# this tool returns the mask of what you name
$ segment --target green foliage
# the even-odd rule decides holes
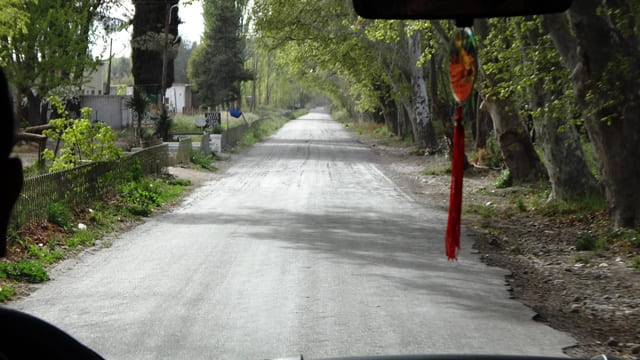
[[[593,236],[589,234],[584,234],[577,240],[576,245],[576,250],[579,251],[592,251],[596,249],[597,245],[597,239]]]
[[[432,176],[440,176],[444,175],[451,174],[451,166],[449,165],[445,165],[443,166],[426,168],[420,172],[421,175]]]
[[[215,125],[212,130],[212,133],[215,134],[222,134],[223,132],[223,127],[220,125]]]
[[[88,230],[77,230],[72,237],[65,239],[65,243],[70,249],[74,249],[81,246],[86,247],[95,245],[95,241],[98,237],[98,234]]]
[[[476,214],[481,216],[486,219],[497,218],[498,214],[494,206],[486,205],[486,206],[475,204],[464,205],[463,212],[469,214]]]
[[[203,5],[203,14],[205,25],[205,29],[200,46],[194,50],[189,63],[188,74],[193,83],[199,97],[203,103],[214,106],[232,103],[240,99],[240,82],[252,79],[253,75],[244,69],[244,40],[242,36],[242,30],[243,3],[235,0],[204,0]]]
[[[504,169],[501,173],[497,178],[495,184],[496,188],[500,189],[501,188],[506,188],[512,186],[513,179],[511,173],[508,169]]]
[[[161,113],[158,119],[155,124],[155,133],[159,136],[165,141],[169,141],[169,132],[172,127],[173,118],[168,114],[166,106],[163,106]]]
[[[247,133],[242,138],[239,143],[242,146],[246,147],[251,146],[260,141],[264,138],[268,136],[283,126],[287,122],[292,119],[289,117],[280,116],[269,119],[261,121],[258,127],[251,127]]]
[[[546,201],[546,199],[540,199],[544,202],[536,206],[536,212],[542,215],[552,217],[570,215],[582,216],[588,214],[598,211],[602,211],[605,207],[604,199],[598,194],[592,194],[573,201]]]
[[[35,261],[21,260],[17,262],[0,263],[0,278],[33,283],[38,283],[49,280],[49,276],[40,263]]]
[[[176,114],[173,119],[172,128],[171,126],[171,131],[176,132],[191,132],[200,131],[200,129],[195,126],[195,119],[201,116],[193,116],[181,114]]]
[[[50,97],[50,102],[62,117],[50,121],[54,129],[46,130],[42,133],[52,139],[61,139],[63,146],[57,154],[47,148],[43,152],[43,157],[47,160],[53,162],[49,170],[51,172],[72,168],[81,160],[100,161],[111,161],[119,159],[122,155],[122,151],[115,145],[116,135],[110,127],[99,122],[92,125],[90,119],[92,112],[90,108],[81,108],[81,118],[77,120],[67,118],[68,114],[64,109],[60,100],[55,97]]]
[[[63,259],[64,255],[58,250],[52,250],[47,246],[40,246],[33,244],[28,247],[27,254],[31,257],[36,259],[42,263],[42,264],[47,265],[53,264]]]
[[[207,170],[214,171],[218,169],[212,164],[214,159],[213,155],[206,155],[206,156],[201,153],[197,151],[192,150],[191,152],[190,161],[194,164],[201,168]]]
[[[0,288],[0,303],[5,302],[10,299],[16,294],[16,289],[11,286],[5,285],[1,285]]]
[[[192,185],[192,184],[191,180],[187,179],[182,179],[173,178],[169,179],[166,179],[165,182],[170,185],[188,186]]]
[[[67,205],[63,202],[55,202],[48,206],[47,211],[47,220],[52,223],[57,225],[65,229],[70,229],[73,225],[74,218],[73,214]]]
[[[636,256],[631,259],[631,267],[637,270],[640,270],[640,256]]]
[[[144,207],[151,208],[161,205],[158,188],[154,187],[153,183],[146,181],[141,181],[139,182],[132,182],[121,186],[120,188],[121,194],[128,203]]]
[[[575,254],[573,258],[576,263],[588,264],[592,261],[593,257],[593,255],[589,254]]]
[[[1,4],[0,25],[0,66],[4,67],[8,78],[17,91],[16,97],[21,98],[28,95],[27,100],[37,102],[53,93],[69,93],[85,81],[85,72],[95,69],[98,63],[89,50],[89,41],[97,35],[98,26],[87,26],[95,21],[102,4],[92,1],[80,1],[74,2],[54,0],[22,1],[5,0]]]
[[[178,4],[179,0],[168,0],[161,3],[154,1],[134,1],[135,13],[131,22],[133,26],[131,38],[131,50],[132,72],[135,84],[148,94],[159,94],[161,86],[163,73],[163,53],[165,46],[164,22],[165,22],[167,9],[174,5]],[[174,8],[171,12],[167,39],[168,51],[168,62],[166,84],[169,88],[174,81],[174,68],[173,60],[177,54],[179,41],[175,41],[178,35],[178,25],[180,21],[178,11]]]

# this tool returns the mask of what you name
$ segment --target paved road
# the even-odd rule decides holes
[[[51,321],[110,359],[260,359],[303,353],[307,357],[354,355],[436,353],[484,353],[547,355],[562,355],[561,348],[574,342],[567,336],[531,320],[533,312],[509,298],[504,286],[504,271],[486,266],[467,251],[472,247],[468,238],[462,238],[463,253],[458,263],[447,262],[443,251],[444,213],[415,202],[379,170],[374,153],[353,140],[345,130],[325,114],[315,112],[291,122],[271,138],[240,157],[221,180],[206,183],[173,212],[158,216],[116,239],[112,247],[63,263],[53,272],[54,280],[45,284],[31,296],[11,305]]]

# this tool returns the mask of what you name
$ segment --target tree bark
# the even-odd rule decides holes
[[[478,104],[478,108],[476,114],[476,131],[475,144],[476,150],[482,149],[486,149],[486,145],[490,129],[490,123],[491,121],[490,116],[486,110],[483,102],[479,98]]]
[[[421,41],[421,31],[415,31],[412,35],[408,36],[409,54],[408,60],[409,60],[410,81],[412,90],[412,104],[413,112],[407,109],[413,122],[416,145],[421,149],[425,149],[428,151],[434,151],[439,148],[433,127],[432,119],[432,115],[427,95],[426,84],[422,66],[418,65],[422,54]]]
[[[540,60],[523,52],[527,65],[540,74],[529,88],[530,97],[530,111],[540,113],[539,118],[532,119],[532,126],[541,145],[543,157],[552,187],[550,200],[575,200],[588,196],[600,196],[600,192],[595,178],[589,169],[584,158],[580,137],[575,127],[568,124],[567,119],[571,117],[569,105],[566,107],[564,116],[559,116],[558,110],[554,111],[545,109],[545,105],[556,99],[561,98],[566,88],[562,86],[563,80],[556,70],[562,65],[557,61],[549,59]],[[543,46],[541,33],[538,29],[529,28],[526,33],[526,40],[532,46]]]
[[[620,31],[612,19],[606,19],[595,12],[602,4],[595,0],[574,1],[566,15],[544,15],[543,22],[570,73],[577,102],[585,115],[585,127],[593,144],[601,175],[601,181],[614,226],[632,228],[640,224],[640,188],[637,183],[640,178],[640,145],[640,97],[638,93],[640,89],[640,71],[637,63],[640,52],[637,33]],[[613,10],[623,10],[622,16],[634,16],[627,11],[621,8]]]
[[[504,161],[511,173],[514,183],[530,183],[545,178],[545,170],[531,142],[527,131],[514,104],[511,101],[485,97],[484,103],[487,110],[490,114],[493,121],[497,139],[500,146]]]
[[[553,116],[553,114],[547,111],[538,119],[534,121],[534,127],[540,141],[548,175],[552,186],[552,192],[549,200],[575,200],[585,196],[596,195],[599,191],[596,179],[590,171],[585,161],[578,132],[573,126],[562,127],[566,125],[566,119]],[[540,80],[532,91],[532,100],[531,109],[534,111],[543,107],[546,101],[544,85]],[[550,97],[548,90],[546,95]]]

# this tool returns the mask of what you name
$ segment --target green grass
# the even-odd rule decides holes
[[[41,246],[33,244],[28,247],[27,253],[30,257],[35,259],[41,262],[42,264],[47,265],[53,264],[65,258],[62,252],[58,250],[53,250],[48,246],[45,245]]]
[[[185,132],[200,131],[200,129],[195,126],[195,119],[202,117],[201,115],[192,115],[176,114],[173,118],[173,123],[171,128],[171,132]]]
[[[217,167],[213,163],[214,159],[213,155],[208,155],[206,156],[199,152],[192,149],[191,153],[190,160],[193,164],[202,169],[210,171],[216,171]]]
[[[439,176],[444,175],[451,174],[451,166],[449,165],[442,165],[442,166],[431,168],[426,168],[420,172],[421,175],[432,176]]]
[[[20,260],[17,262],[0,263],[0,278],[32,283],[38,283],[49,280],[49,276],[44,269],[41,263],[36,261]]]
[[[490,205],[488,206],[476,204],[469,204],[463,207],[463,213],[468,214],[476,214],[481,216],[486,219],[493,218],[497,218],[498,214],[495,208]]]
[[[537,212],[541,215],[550,217],[571,215],[578,216],[583,216],[596,211],[601,211],[605,209],[605,203],[602,196],[595,194],[593,195],[588,195],[573,201],[552,201],[548,202],[543,199],[539,199],[535,207]]]
[[[73,215],[70,209],[65,203],[61,202],[55,202],[48,206],[47,211],[47,220],[52,223],[60,226],[65,229],[70,229],[73,225]]]
[[[580,253],[582,254],[575,254],[573,257],[574,262],[576,263],[589,264],[593,259],[593,255],[589,254],[584,254]]]

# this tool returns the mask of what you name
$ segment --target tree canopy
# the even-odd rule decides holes
[[[224,105],[241,101],[240,86],[241,82],[252,78],[251,73],[244,68],[245,58],[244,49],[245,43],[243,33],[244,13],[245,1],[229,0],[203,0],[203,13],[205,24],[205,28],[201,43],[194,51],[190,61],[188,73],[200,100],[205,104],[212,106]]]

